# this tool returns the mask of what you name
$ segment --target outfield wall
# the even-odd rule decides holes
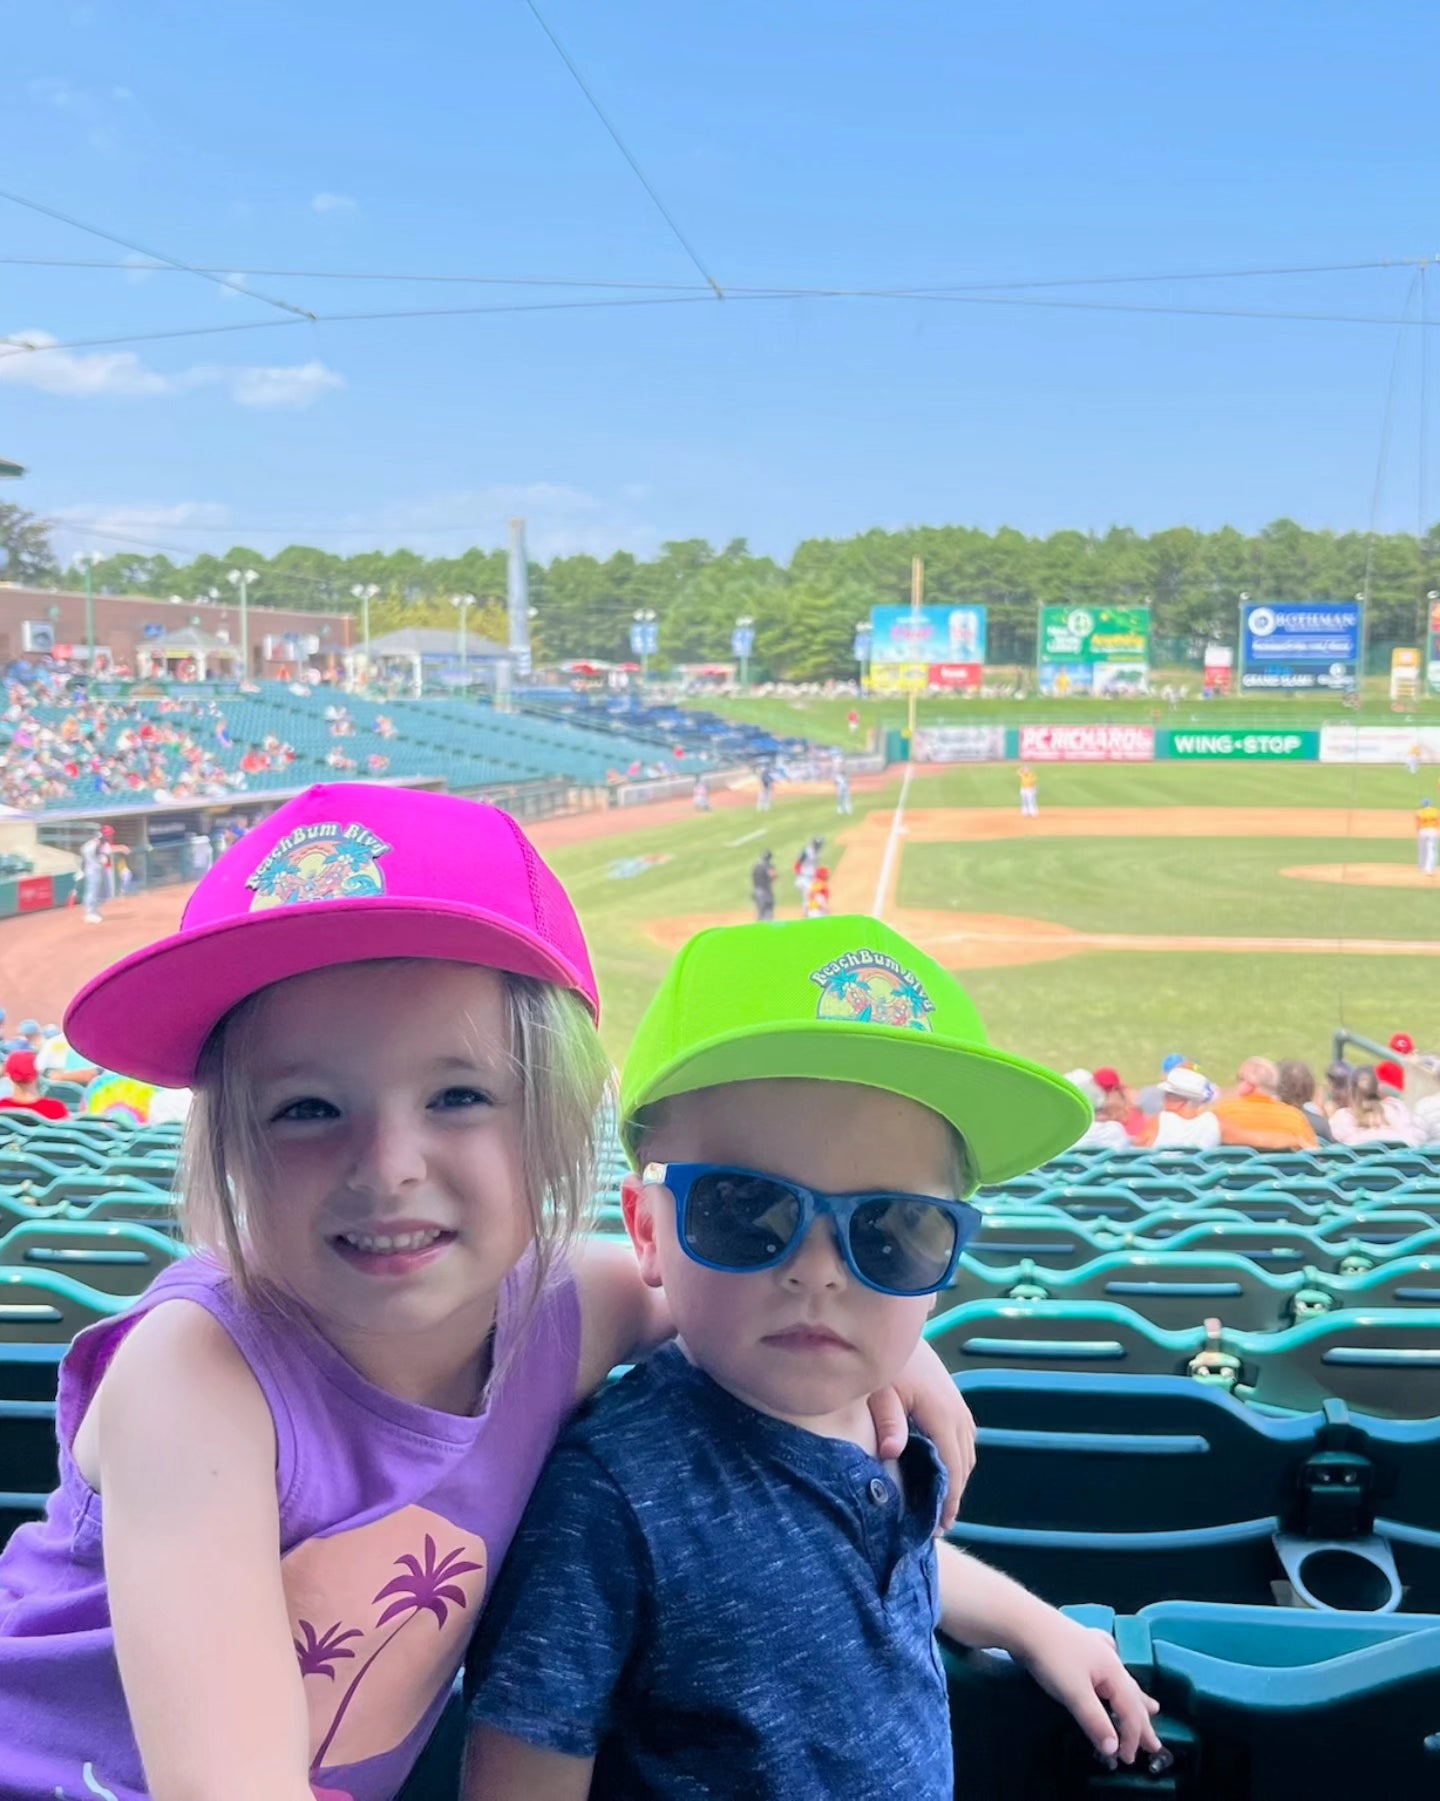
[[[916,761],[948,763],[1146,763],[1158,761],[1205,762],[1367,764],[1440,763],[1440,727],[1378,726],[1339,724],[1310,729],[1264,728],[1207,729],[1096,722],[1055,725],[944,725],[917,729],[913,750]]]

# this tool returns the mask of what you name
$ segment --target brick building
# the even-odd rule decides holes
[[[95,647],[99,666],[135,671],[146,646],[190,625],[239,649],[241,636],[240,606],[233,595],[219,602],[185,600],[181,604],[155,598],[96,594],[93,599]],[[306,665],[338,673],[344,654],[358,645],[356,622],[349,613],[317,613],[252,604],[247,609],[250,676],[273,678]],[[0,581],[0,669],[25,656],[50,651],[84,662],[87,652],[86,597],[81,593],[28,588]]]

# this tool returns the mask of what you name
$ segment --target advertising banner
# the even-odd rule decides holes
[[[918,728],[914,736],[913,753],[915,760],[937,763],[1004,761],[1006,749],[1006,732],[1003,726],[945,726]]]
[[[951,690],[977,691],[982,686],[984,665],[980,663],[941,663],[929,665],[927,669],[927,682],[930,687]]]
[[[1430,607],[1427,637],[1426,677],[1428,690],[1432,694],[1440,694],[1440,602],[1432,602]]]
[[[1261,761],[1314,761],[1318,759],[1320,735],[1316,730],[1280,731],[1189,731],[1162,728],[1156,735],[1156,751],[1159,758],[1202,761],[1225,760]]]
[[[1214,696],[1229,695],[1232,689],[1234,651],[1229,645],[1206,644],[1204,654],[1204,673],[1203,682],[1205,693]]]
[[[1361,635],[1361,608],[1359,602],[1331,603],[1299,603],[1243,604],[1241,610],[1241,690],[1347,690],[1355,687]]]
[[[1424,765],[1440,763],[1440,726],[1374,726],[1338,724],[1320,728],[1320,759],[1321,763],[1404,764],[1415,774]]]
[[[1390,696],[1391,701],[1413,701],[1419,698],[1421,672],[1421,651],[1416,648],[1393,648],[1391,653]]]
[[[1112,608],[1096,607],[1045,606],[1040,613],[1038,648],[1039,680],[1041,694],[1059,696],[1076,694],[1123,695],[1148,691],[1150,609],[1145,606]]]
[[[982,606],[953,606],[931,605],[915,609],[902,605],[887,605],[871,608],[871,661],[876,664],[934,664],[944,662],[963,664],[982,664],[986,661],[987,609]]]
[[[1019,758],[1026,762],[1150,762],[1155,757],[1155,730],[1148,725],[1081,725],[1022,726],[1019,736]]]

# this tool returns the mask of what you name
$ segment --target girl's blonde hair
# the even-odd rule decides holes
[[[555,1262],[590,1221],[596,1185],[597,1137],[602,1105],[609,1097],[614,1075],[589,1014],[577,993],[534,978],[500,971],[505,986],[510,1057],[520,1083],[522,1165],[534,1250],[530,1303],[533,1307]],[[202,1054],[179,1159],[179,1210],[185,1243],[219,1261],[246,1300],[286,1302],[282,1286],[261,1269],[257,1253],[257,1216],[267,1157],[250,1074],[257,1045],[262,990],[236,1006],[212,1031]],[[416,960],[390,959],[382,966],[399,969]]]

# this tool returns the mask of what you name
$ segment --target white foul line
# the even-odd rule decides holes
[[[727,847],[731,848],[740,846],[752,841],[764,835],[768,828],[760,828],[746,834],[739,838],[727,842]]]
[[[899,839],[903,830],[903,818],[914,764],[907,762],[902,780],[899,798],[894,813],[877,883],[872,911],[874,918],[883,918],[887,891],[898,850]]]

